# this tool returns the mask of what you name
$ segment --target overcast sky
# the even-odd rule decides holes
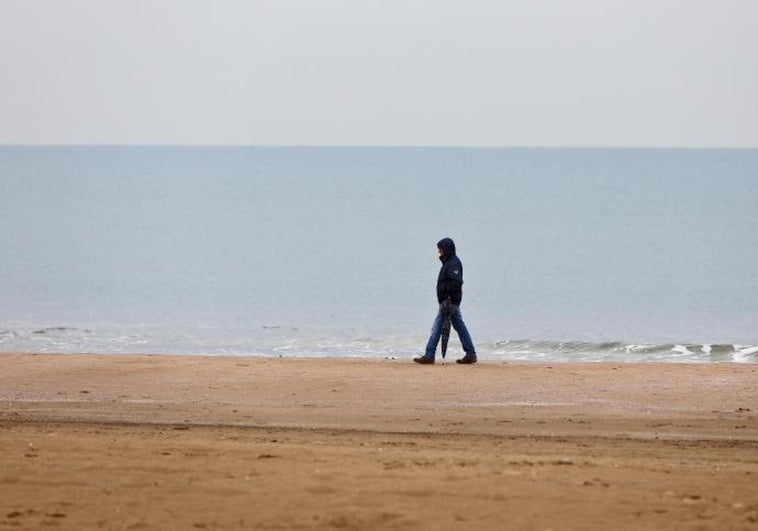
[[[0,143],[135,144],[380,145],[612,146],[758,146],[758,0],[212,0],[0,0]]]

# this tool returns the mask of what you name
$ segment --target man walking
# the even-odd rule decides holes
[[[456,360],[460,364],[472,364],[477,362],[476,352],[470,335],[463,320],[460,308],[462,297],[463,271],[462,264],[456,253],[455,245],[452,239],[444,238],[437,243],[440,260],[442,264],[437,283],[437,296],[439,304],[439,310],[433,324],[431,334],[427,344],[424,355],[414,358],[414,362],[422,364],[434,364],[437,346],[441,337],[443,325],[446,318],[449,318],[460,339],[465,354],[463,358]]]

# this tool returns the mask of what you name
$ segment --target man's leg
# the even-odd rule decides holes
[[[463,349],[466,354],[462,359],[457,361],[461,363],[475,363],[477,358],[474,344],[463,319],[459,306],[452,306],[451,321],[453,327],[458,334]]]

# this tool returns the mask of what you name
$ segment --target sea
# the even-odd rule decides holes
[[[464,269],[462,312],[482,362],[536,361],[758,363],[758,149],[655,149],[404,147],[216,147],[1,146],[0,151],[0,352],[197,354],[284,357],[357,357],[408,360],[422,352],[437,310],[435,287],[440,266],[435,243],[443,237],[454,238]],[[460,343],[453,331],[447,359],[461,355]]]

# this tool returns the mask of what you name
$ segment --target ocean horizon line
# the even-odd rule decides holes
[[[700,151],[704,150],[721,151],[753,151],[758,150],[758,146],[697,146],[673,145],[669,146],[641,145],[520,145],[476,144],[289,144],[199,143],[0,143],[0,148],[123,148],[189,148],[193,149],[214,148],[292,149],[360,149],[415,150],[441,150],[448,149],[471,150],[571,150],[579,151],[586,150],[631,151]]]

